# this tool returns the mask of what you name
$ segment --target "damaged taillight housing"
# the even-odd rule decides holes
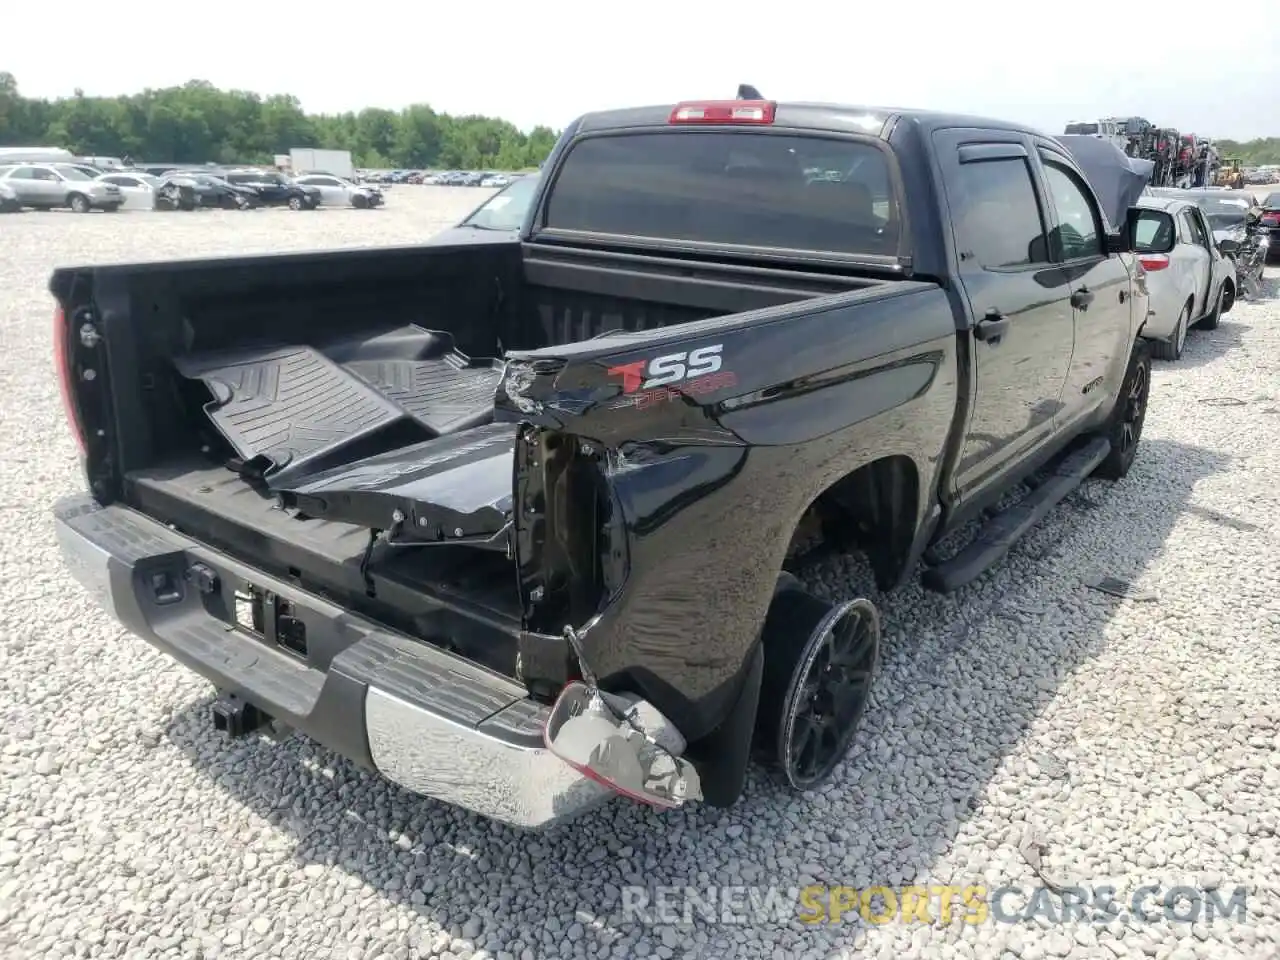
[[[53,322],[53,341],[54,363],[67,424],[82,456],[86,453],[86,444],[83,424],[79,416],[75,395],[75,374],[73,358],[74,349],[71,343],[72,331],[63,308],[60,304],[55,308]]]

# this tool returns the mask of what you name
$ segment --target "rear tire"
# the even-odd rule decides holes
[[[1104,434],[1111,443],[1111,452],[1095,471],[1095,475],[1101,478],[1116,481],[1124,478],[1133,464],[1145,421],[1150,388],[1151,362],[1149,341],[1139,339],[1134,347],[1115,407],[1104,429]]]
[[[880,656],[880,623],[875,607],[865,598],[833,606],[806,592],[796,582],[781,582],[769,610],[763,634],[771,640],[764,647],[765,659],[754,738],[765,759],[791,789],[802,792],[818,788],[831,777],[848,752],[865,711]]]
[[[1174,330],[1168,341],[1151,341],[1150,348],[1152,356],[1158,359],[1166,361],[1176,361],[1182,356],[1185,345],[1190,319],[1191,305],[1189,301],[1183,308],[1180,314]]]
[[[1218,328],[1223,311],[1223,305],[1225,297],[1225,288],[1226,284],[1224,283],[1223,288],[1219,291],[1215,307],[1213,311],[1195,324],[1197,328],[1203,330],[1213,330]]]
[[[89,199],[85,196],[75,192],[68,197],[68,205],[73,212],[80,214],[85,214],[91,212],[91,205]]]

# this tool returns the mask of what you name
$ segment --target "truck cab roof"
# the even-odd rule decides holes
[[[859,133],[887,139],[897,122],[910,121],[926,131],[960,126],[1043,135],[1041,131],[1025,126],[989,118],[960,114],[912,109],[797,101],[793,102],[776,102],[773,126],[837,133]],[[676,104],[665,104],[594,112],[583,115],[578,122],[577,131],[588,132],[643,127],[667,127]]]

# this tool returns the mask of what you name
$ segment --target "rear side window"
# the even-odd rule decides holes
[[[1190,239],[1195,244],[1205,247],[1209,246],[1208,238],[1196,213],[1188,209],[1184,214]]]
[[[1176,233],[1172,217],[1166,213],[1152,210],[1144,210],[1139,214],[1135,227],[1135,243],[1136,253],[1168,253],[1175,243]]]
[[[985,268],[996,269],[1048,262],[1048,254],[1044,225],[1032,182],[1030,168],[1024,158],[1002,158],[960,164],[950,198],[953,207],[954,231],[958,254],[962,263],[975,262]]]
[[[869,142],[760,132],[684,131],[601,136],[581,140],[567,155],[547,203],[545,227],[612,235],[857,255],[893,256],[899,251],[900,215],[885,154]]]

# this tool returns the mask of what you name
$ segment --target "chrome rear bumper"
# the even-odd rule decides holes
[[[295,586],[262,573],[123,506],[102,507],[85,495],[60,500],[54,507],[56,535],[69,571],[117,621],[152,645],[263,712],[412,791],[517,827],[540,828],[571,818],[610,799],[614,794],[553,756],[543,745],[543,731],[550,708],[528,698],[522,686],[439,648],[389,630]],[[314,653],[302,657],[234,626],[235,590],[246,582],[289,602],[306,629],[312,651],[339,649],[324,664]]]

